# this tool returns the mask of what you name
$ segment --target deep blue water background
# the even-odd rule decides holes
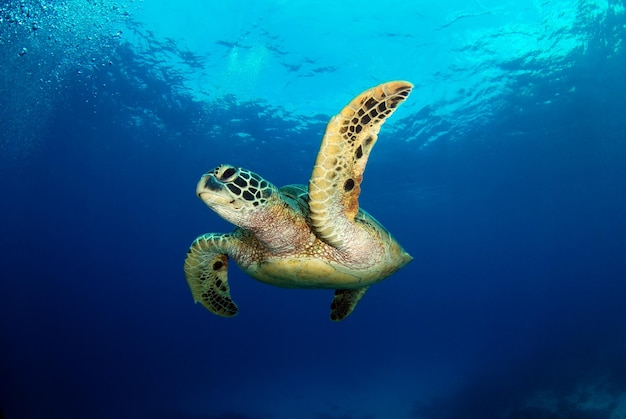
[[[177,45],[143,34],[150,46],[143,50],[110,36],[72,51],[62,44],[68,60],[51,63],[43,37],[23,28],[32,19],[45,20],[45,2],[34,2],[28,15],[11,1],[3,9],[1,141],[0,176],[0,408],[6,418],[186,418],[201,419],[290,418],[616,418],[626,414],[626,160],[626,97],[623,6],[594,20],[584,14],[586,2],[577,3],[580,17],[572,32],[584,32],[585,48],[574,48],[562,62],[523,58],[499,64],[510,80],[496,99],[437,114],[437,103],[425,103],[420,88],[432,81],[420,80],[407,102],[419,102],[384,125],[365,174],[360,203],[395,235],[416,260],[388,280],[371,288],[351,318],[338,324],[328,321],[329,291],[282,290],[256,283],[233,266],[229,275],[233,296],[241,308],[236,319],[219,319],[193,304],[181,268],[187,247],[198,234],[231,228],[193,196],[200,174],[224,161],[252,169],[276,184],[306,183],[329,114],[291,112],[269,99],[245,100],[232,94],[201,101],[184,84],[185,72],[154,67],[165,50],[194,67],[202,67],[202,60]],[[356,94],[378,82],[363,76],[355,90],[328,106],[336,112]]]

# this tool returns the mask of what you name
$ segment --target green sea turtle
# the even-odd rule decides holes
[[[308,185],[288,185],[279,189],[257,174],[239,167],[223,164],[204,174],[197,185],[196,194],[207,206],[236,227],[230,234],[209,233],[199,236],[189,248],[184,265],[185,275],[194,299],[211,312],[224,317],[233,317],[239,309],[231,298],[227,275],[229,257],[249,275],[262,282],[281,287],[335,289],[329,318],[336,321],[346,318],[351,313],[370,285],[379,282],[407,264],[412,258],[380,223],[359,207],[358,200],[363,172],[381,125],[408,96],[413,86],[405,81],[394,81],[379,85],[360,94],[329,122]]]

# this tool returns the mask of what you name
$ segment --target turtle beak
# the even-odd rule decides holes
[[[202,193],[209,192],[218,192],[222,190],[224,186],[223,183],[219,182],[212,173],[207,173],[203,175],[197,185],[196,194],[200,197]]]
[[[215,205],[223,205],[231,202],[233,200],[224,193],[224,184],[216,179],[212,173],[208,173],[203,175],[197,185],[196,190],[196,195],[206,204],[211,208]]]

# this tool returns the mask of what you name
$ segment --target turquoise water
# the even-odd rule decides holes
[[[626,287],[626,150],[625,13],[623,2],[592,1],[387,3],[286,1],[234,2],[45,1],[5,1],[0,8],[0,354],[0,417],[8,418],[187,418],[192,419],[301,418],[329,419],[414,418],[618,418],[626,416],[626,332],[624,328]],[[197,235],[233,229],[194,196],[199,176],[223,162],[249,168],[277,185],[307,182],[328,119],[365,88],[399,78],[416,84],[409,98],[385,124],[368,162],[359,203],[393,233],[415,261],[368,291],[351,317],[337,324],[327,318],[333,291],[275,289],[250,279],[231,263],[228,282],[241,313],[233,319],[218,318],[192,302],[182,269],[186,249]]]

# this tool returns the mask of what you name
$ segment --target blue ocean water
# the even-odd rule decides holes
[[[622,1],[445,1],[427,5],[395,0],[386,3],[313,1],[186,1],[182,3],[94,0],[6,0],[0,10],[0,418],[307,419],[626,418],[626,94],[625,7]],[[415,259],[410,265],[370,289],[350,318],[336,324],[328,319],[332,290],[284,290],[256,282],[231,264],[228,281],[241,313],[233,319],[218,318],[194,303],[181,270],[188,246],[199,233],[230,231],[231,227],[195,197],[195,184],[204,172],[223,162],[250,168],[277,185],[307,182],[328,119],[360,92],[384,81],[404,78],[416,84],[411,96],[383,127],[364,176],[360,204],[386,226]]]

